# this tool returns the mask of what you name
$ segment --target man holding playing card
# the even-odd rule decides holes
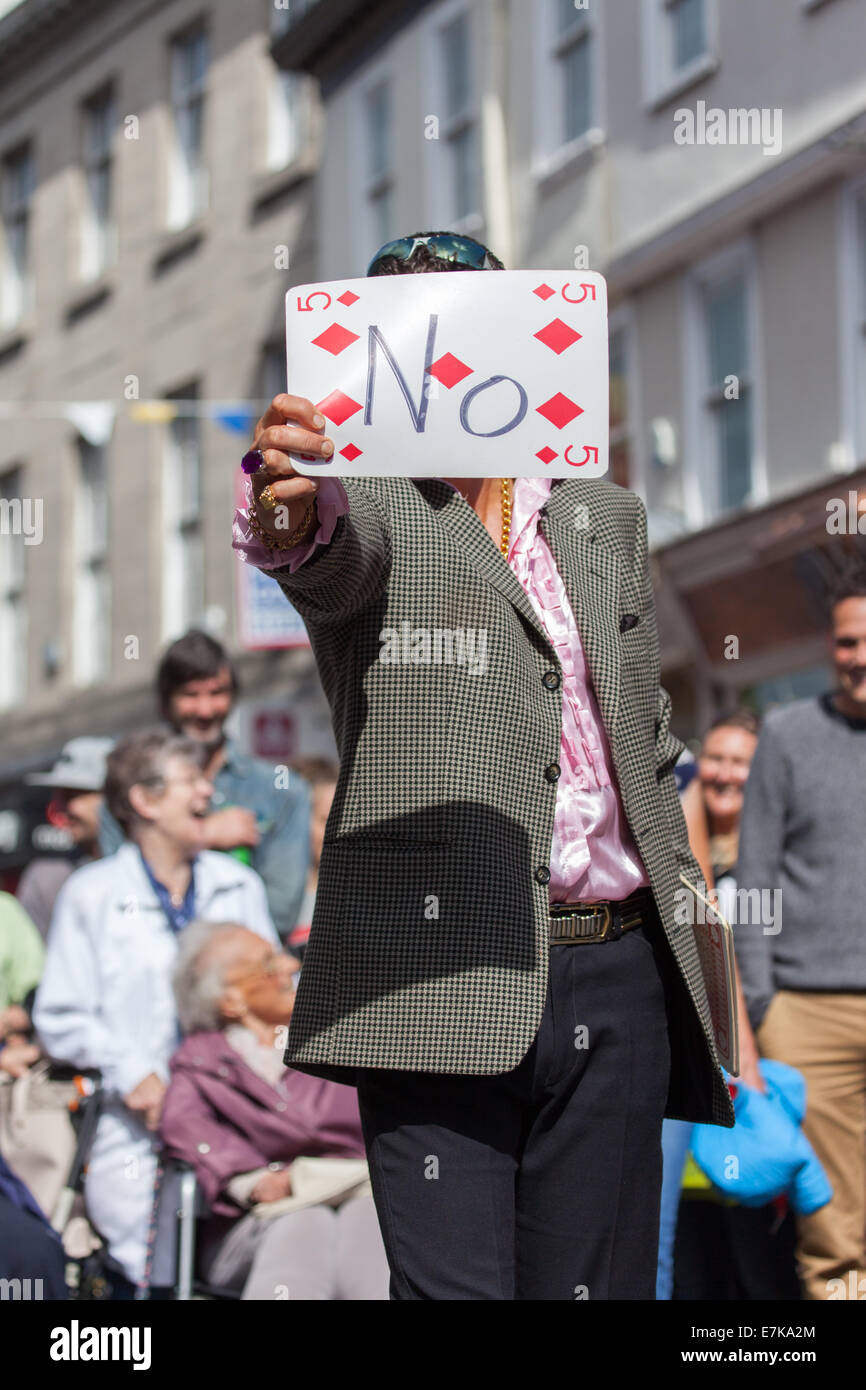
[[[307,477],[295,472],[291,453],[329,460],[335,451],[312,400],[280,394],[262,417],[245,460],[249,504],[235,515],[235,547],[247,561],[272,574],[305,621],[331,709],[341,760],[340,778],[325,834],[314,917],[284,1061],[296,1069],[357,1086],[374,1195],[390,1262],[392,1299],[491,1300],[654,1299],[663,1116],[731,1126],[734,1114],[718,1059],[692,928],[674,912],[680,873],[699,886],[672,772],[683,745],[670,733],[670,699],[662,688],[643,503],[600,477]],[[505,269],[487,249],[465,237],[431,232],[387,244],[370,263],[369,276]]]

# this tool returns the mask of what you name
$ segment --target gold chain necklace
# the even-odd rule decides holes
[[[501,552],[507,561],[511,524],[511,508],[512,508],[510,480],[504,477],[501,481],[501,511],[502,515],[501,530],[501,542],[500,546]]]

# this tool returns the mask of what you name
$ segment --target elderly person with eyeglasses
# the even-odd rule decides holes
[[[193,923],[181,943],[174,979],[178,1013],[187,1036],[170,1063],[172,1074],[160,1125],[167,1152],[193,1165],[211,1212],[202,1255],[203,1270],[212,1284],[242,1287],[243,1299],[380,1300],[388,1299],[388,1265],[369,1184],[358,1103],[354,1087],[309,1077],[284,1066],[282,1052],[294,1001],[294,981],[299,963],[237,924]]]
[[[156,1133],[169,1074],[168,1061],[181,1038],[170,980],[180,938],[193,918],[242,922],[271,948],[279,944],[261,880],[254,871],[226,854],[203,849],[203,827],[212,787],[202,772],[200,745],[185,737],[157,728],[136,733],[117,745],[108,758],[105,791],[107,805],[128,837],[116,853],[76,870],[62,887],[53,913],[42,980],[32,1016],[45,1050],[56,1059],[101,1071],[105,1098],[88,1164],[85,1194],[89,1217],[107,1244],[110,1267],[121,1272],[116,1288],[145,1283],[148,1231],[152,1213],[158,1149]],[[169,1283],[172,1275],[153,1273],[152,1283]]]

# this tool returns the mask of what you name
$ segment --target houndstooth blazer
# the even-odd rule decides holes
[[[270,571],[305,621],[331,711],[342,766],[326,828],[313,918],[284,1059],[301,1071],[352,1084],[356,1067],[489,1075],[513,1069],[527,1052],[540,1024],[548,987],[548,879],[557,785],[543,774],[560,756],[562,681],[558,659],[523,588],[476,513],[459,493],[438,479],[343,479],[351,510],[338,520],[332,540],[292,575],[287,568]],[[678,972],[671,1022],[672,1072],[666,1113],[672,1117],[731,1126],[734,1113],[716,1054],[706,994],[691,926],[674,920],[678,870],[699,883],[672,772],[683,745],[670,733],[670,698],[659,685],[659,650],[648,562],[645,507],[637,496],[602,479],[555,481],[539,520],[572,603],[610,744],[625,812],[638,844]],[[485,662],[458,660],[459,645],[425,651],[419,637],[415,661],[385,660],[387,628],[411,641],[413,630],[486,633]]]

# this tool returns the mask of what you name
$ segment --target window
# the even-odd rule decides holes
[[[364,102],[364,117],[366,145],[366,195],[369,212],[371,241],[382,243],[392,236],[392,199],[393,185],[391,148],[392,134],[390,87],[387,82],[380,82],[365,95]]]
[[[273,73],[269,91],[266,163],[269,170],[276,171],[292,164],[302,152],[307,128],[307,107],[308,91],[305,79],[292,72],[280,70]]]
[[[170,162],[168,222],[171,229],[178,229],[187,225],[203,212],[207,204],[207,172],[204,160],[204,120],[206,79],[208,60],[206,35],[202,27],[198,26],[173,40],[171,47],[171,96],[174,125],[174,136]]]
[[[22,470],[17,468],[0,475],[0,655],[0,707],[9,708],[19,702],[26,694],[27,630],[25,595],[25,544],[23,523]]]
[[[604,140],[604,101],[603,78],[604,11],[595,0],[545,0],[537,6],[538,18],[534,47],[532,79],[537,95],[533,103],[533,174],[543,180],[550,175],[558,176],[566,166],[576,172],[579,166],[591,163],[594,149]]]
[[[731,247],[696,268],[686,283],[687,321],[683,343],[686,414],[683,483],[690,524],[708,524],[728,511],[767,498],[767,483],[763,444],[762,399],[757,375],[759,335],[756,273],[753,248],[747,241]]]
[[[557,22],[554,52],[558,72],[556,86],[556,99],[558,106],[558,145],[565,144],[583,137],[592,127],[593,100],[591,62],[591,29],[588,10],[575,7],[574,0],[557,0]]]
[[[744,275],[739,274],[704,289],[704,307],[709,373],[704,401],[714,438],[718,481],[717,504],[721,510],[735,508],[745,501],[751,490],[752,440],[752,422],[746,314],[746,283]]]
[[[268,94],[266,168],[275,171],[287,167],[299,157],[308,135],[311,98],[310,79],[301,74],[276,68],[272,71]],[[301,18],[310,5],[310,0],[270,0],[270,36],[275,40]]]
[[[197,388],[194,384],[168,398],[175,402],[178,413],[168,426],[163,472],[164,524],[166,551],[163,572],[163,596],[162,611],[163,637],[167,640],[178,635],[202,618],[204,606],[203,540],[201,493],[201,447]]]
[[[611,325],[609,340],[609,461],[608,479],[623,488],[633,485],[632,443],[630,433],[630,416],[628,396],[628,340],[625,326],[615,327]]]
[[[664,100],[705,75],[715,67],[716,0],[643,0],[644,7],[645,77],[648,100]]]
[[[705,0],[664,0],[669,29],[668,40],[672,72],[679,73],[704,55],[707,49]]]
[[[78,447],[79,458],[75,515],[75,565],[73,639],[73,677],[78,686],[90,686],[110,675],[110,600],[108,558],[108,492],[105,448],[80,439]]]
[[[94,279],[103,272],[113,255],[112,204],[112,155],[111,148],[115,119],[115,106],[111,90],[104,89],[85,102],[82,111],[82,158],[85,180],[85,202],[81,225],[79,267],[79,275],[82,280]]]
[[[9,154],[3,161],[0,195],[3,230],[2,285],[0,287],[0,327],[11,328],[22,319],[30,305],[31,289],[29,274],[29,242],[31,207],[34,184],[34,168],[32,152],[29,145],[24,145]]]
[[[458,222],[480,212],[480,180],[477,158],[477,119],[473,101],[472,84],[471,38],[468,12],[463,12],[450,21],[439,33],[440,86],[442,109],[440,135],[445,161],[444,205],[441,210],[444,224]]]

